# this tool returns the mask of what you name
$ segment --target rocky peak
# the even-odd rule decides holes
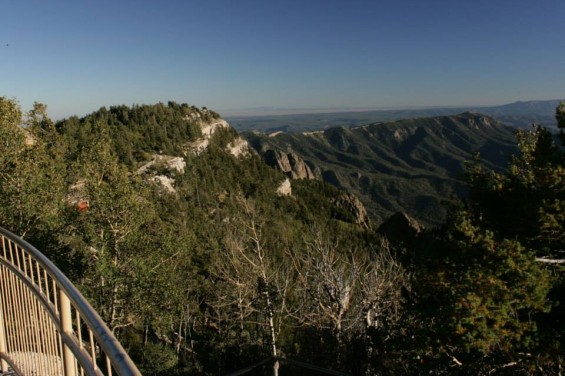
[[[291,179],[315,179],[316,177],[308,165],[304,161],[304,160],[294,153],[286,153],[276,150],[269,149],[264,153],[263,158],[268,165],[277,169],[283,172]]]
[[[360,200],[354,194],[348,193],[342,193],[335,199],[334,203],[336,207],[345,211],[354,217],[354,223],[355,223],[365,228],[370,228],[370,222],[366,209]]]
[[[398,212],[387,219],[384,223],[380,225],[377,231],[380,234],[384,236],[393,243],[399,243],[408,241],[412,239],[423,230],[423,227],[413,218],[407,214],[402,212]]]

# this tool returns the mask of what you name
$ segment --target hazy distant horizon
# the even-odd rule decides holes
[[[384,107],[362,107],[358,108],[338,107],[287,108],[279,107],[262,107],[239,109],[217,110],[221,115],[228,118],[249,117],[272,116],[297,115],[335,113],[380,111],[405,111],[414,110],[462,108],[481,108],[502,106],[522,102],[524,103],[533,102],[558,101],[563,99],[550,98],[552,99],[520,100],[510,102],[491,104],[468,104],[454,105],[416,106]]]
[[[326,113],[354,112],[377,111],[400,110],[422,109],[433,108],[449,108],[472,107],[486,107],[484,106],[468,106],[463,105],[459,106],[427,106],[397,107],[361,107],[357,108],[343,107],[318,107],[288,108],[271,106],[267,106],[251,108],[236,109],[220,110],[218,111],[222,116],[235,118],[238,117],[249,117],[270,115],[268,116],[309,114]]]
[[[502,106],[518,103],[556,101],[560,101],[565,99],[548,98],[550,99],[522,99],[506,102],[490,104],[469,104],[447,105],[414,106],[362,107],[342,107],[338,106],[332,107],[328,106],[310,107],[293,107],[263,106],[235,109],[218,109],[205,104],[197,104],[190,102],[177,101],[173,99],[159,100],[152,102],[126,103],[109,103],[81,112],[71,112],[62,116],[53,115],[50,104],[42,102],[48,106],[49,116],[56,121],[62,120],[73,116],[82,117],[97,111],[102,107],[111,108],[109,107],[124,105],[128,106],[141,105],[150,105],[158,103],[165,103],[172,101],[179,103],[186,103],[200,107],[206,107],[218,113],[224,118],[229,118],[233,119],[259,117],[264,116],[309,115],[322,114],[343,113],[391,111],[408,111],[442,109],[475,109]],[[21,103],[20,98],[15,98],[21,105],[24,112],[32,108],[32,104]]]
[[[404,111],[434,109],[448,109],[452,108],[456,109],[481,108],[502,106],[520,102],[534,102],[557,101],[562,99],[550,98],[552,99],[535,99],[533,100],[525,99],[508,102],[492,104],[470,104],[448,105],[414,106],[367,107],[288,107],[266,106],[236,109],[218,109],[205,105],[199,105],[198,108],[203,106],[218,113],[224,118],[232,118],[232,119],[253,117],[270,116],[330,114],[335,113],[347,113],[379,111]],[[65,116],[53,116],[50,112],[50,116],[55,120],[60,120],[72,116],[76,116],[80,117],[85,116],[98,110],[102,107],[108,108],[113,106],[124,105],[128,106],[139,105],[149,105],[157,103],[166,103],[170,100],[161,100],[161,101],[142,103],[121,103],[107,104],[82,113],[71,113]],[[185,103],[183,102],[169,99],[178,103]],[[24,112],[29,108],[23,107]],[[195,103],[189,103],[191,106]]]

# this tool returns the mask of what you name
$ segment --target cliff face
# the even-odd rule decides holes
[[[181,174],[185,172],[186,162],[185,158],[190,155],[199,155],[209,148],[213,136],[217,131],[230,129],[230,125],[224,119],[214,119],[210,122],[200,118],[197,113],[193,114],[185,117],[185,120],[194,120],[200,129],[201,135],[199,138],[184,145],[184,156],[176,156],[157,154],[153,154],[150,160],[142,164],[135,172],[139,175],[145,175],[149,180],[161,185],[164,190],[169,193],[176,193],[175,184],[175,180],[171,175],[176,172]],[[244,157],[250,154],[249,146],[247,141],[238,136],[231,136],[234,138],[222,149],[227,153],[231,154],[235,157]]]
[[[268,165],[277,169],[283,172],[291,179],[316,179],[315,175],[310,168],[304,161],[304,160],[294,153],[285,153],[281,151],[269,149],[264,153],[263,158]]]
[[[199,121],[199,125],[201,130],[201,137],[195,141],[192,142],[187,145],[187,152],[198,155],[204,151],[209,147],[211,138],[215,132],[221,129],[227,129],[232,127],[223,119],[217,119],[211,122]],[[249,154],[249,146],[247,141],[238,136],[226,146],[225,151],[236,157],[245,156]]]
[[[343,193],[336,199],[334,203],[337,208],[345,211],[352,216],[355,223],[365,228],[369,228],[371,224],[370,223],[368,215],[366,209],[360,200],[354,195],[350,193]]]

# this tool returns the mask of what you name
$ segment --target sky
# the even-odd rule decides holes
[[[225,115],[242,110],[259,113],[271,109],[364,109],[503,104],[519,100],[537,100],[565,98],[565,1],[561,0],[267,0],[151,0],[87,0],[57,1],[0,0],[0,96],[18,99],[23,110],[29,110],[35,100],[47,104],[50,116],[57,119],[74,115],[82,116],[103,106],[141,104],[172,101],[211,108]]]

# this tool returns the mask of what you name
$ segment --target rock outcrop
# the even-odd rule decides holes
[[[230,125],[224,119],[217,119],[210,123],[202,122],[200,123],[202,136],[197,140],[188,144],[187,153],[191,153],[196,155],[200,154],[208,148],[212,136],[217,130],[230,128]],[[225,151],[236,157],[245,156],[250,154],[250,149],[247,141],[237,136],[233,141],[229,143],[225,149]]]
[[[158,175],[152,178],[152,180],[156,183],[160,184],[163,189],[167,192],[172,194],[176,193],[176,191],[174,187],[175,180],[173,178],[163,175]]]
[[[151,169],[163,169],[169,171],[176,171],[180,173],[183,173],[186,166],[186,163],[183,157],[167,156],[168,155],[153,154],[151,160],[147,162],[140,166],[136,172],[138,175],[142,175]]]
[[[315,175],[310,168],[304,161],[304,160],[294,153],[287,153],[270,149],[263,154],[263,158],[268,165],[277,169],[283,172],[291,179],[316,179]]]
[[[188,151],[194,154],[199,155],[208,148],[212,135],[219,129],[224,128],[228,128],[229,124],[223,119],[219,119],[214,121],[210,123],[201,123],[201,132],[202,136],[197,140],[193,142],[188,145]]]
[[[226,151],[236,157],[248,155],[250,153],[249,148],[248,142],[240,137],[237,137],[237,138],[227,145]]]
[[[35,145],[37,142],[37,140],[35,136],[28,130],[24,128],[23,127],[24,137],[24,145],[28,147],[35,146]]]
[[[400,243],[410,241],[423,230],[423,227],[413,218],[408,215],[409,214],[399,212],[388,218],[384,223],[380,225],[377,231],[380,234],[386,237],[391,243]]]
[[[334,203],[337,208],[345,211],[352,216],[355,223],[365,228],[370,228],[370,221],[366,209],[360,200],[354,195],[350,193],[343,193],[338,196]]]
[[[288,196],[292,195],[292,190],[291,183],[289,178],[287,178],[280,184],[276,191],[277,195],[282,196]]]
[[[89,206],[89,201],[87,193],[86,183],[87,183],[86,179],[79,179],[73,184],[68,188],[68,192],[65,200],[67,204],[75,208],[80,211],[86,211]]]
[[[169,175],[174,172],[184,173],[186,162],[183,157],[179,157],[164,155],[154,154],[151,160],[145,163],[138,168],[136,172],[137,175],[142,175],[149,178],[148,180],[158,184],[162,187],[165,192],[171,193],[175,193],[176,191],[174,187],[175,180]]]

